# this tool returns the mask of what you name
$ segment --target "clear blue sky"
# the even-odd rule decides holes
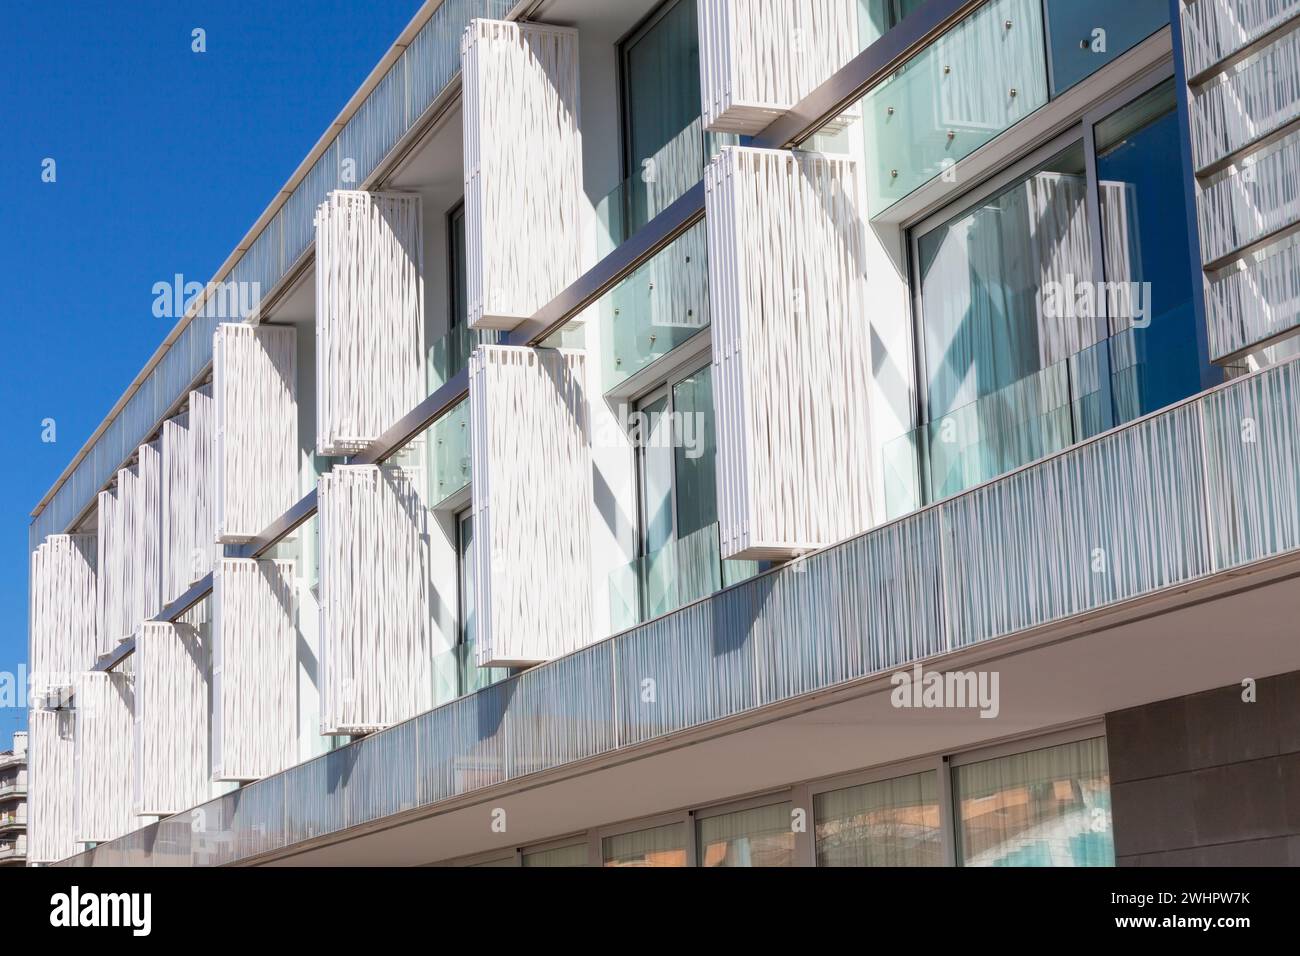
[[[0,33],[0,183],[0,279],[4,284],[0,390],[8,449],[0,477],[0,670],[14,673],[27,654],[27,533],[30,511],[169,331],[172,320],[152,317],[152,285],[180,273],[199,282],[209,279],[419,7],[421,0],[210,0],[204,3],[181,0],[43,0],[6,3]],[[23,710],[0,708],[0,749],[7,749],[13,731],[26,725]],[[57,182],[41,182],[41,161],[48,156],[57,162]],[[191,52],[191,30],[206,29],[207,52]],[[55,418],[57,442],[41,442],[41,420]]]

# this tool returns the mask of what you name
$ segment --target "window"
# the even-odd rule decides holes
[[[1114,866],[1108,765],[1105,738],[1099,737],[953,768],[954,803],[957,815],[957,855],[962,866]]]
[[[687,850],[687,832],[685,823],[675,823],[607,837],[602,840],[603,867],[684,867],[688,865]]]
[[[794,865],[794,833],[792,827],[792,803],[786,802],[706,817],[697,821],[698,865],[708,867],[786,867]]]
[[[921,6],[924,0],[858,0],[859,47],[865,49],[899,24],[905,18]]]
[[[677,375],[636,402],[627,425],[635,449],[638,492],[638,558],[631,569],[618,570],[611,585],[615,608],[624,607],[622,626],[653,618],[749,577],[760,569],[756,562],[722,560],[719,543],[716,486],[716,457],[711,366],[706,364],[685,375]],[[636,597],[623,593],[634,588]]]
[[[618,242],[628,237],[700,180],[708,155],[702,123],[697,13],[695,0],[669,0],[619,45],[625,182],[621,190],[623,222],[613,238]]]
[[[494,343],[499,340],[495,331],[475,331],[468,328],[468,298],[465,216],[463,200],[448,212],[446,220],[447,232],[448,292],[447,331],[429,345],[429,376],[428,389],[430,394],[465,368],[473,348],[480,343]]]
[[[910,775],[817,794],[814,798],[816,857],[818,867],[856,866],[943,866],[943,843],[936,771],[927,771]]]
[[[520,864],[525,867],[579,867],[586,866],[588,861],[588,850],[586,842],[557,848],[522,851]]]
[[[912,230],[913,282],[922,424],[915,437],[924,499],[943,498],[1192,394],[1215,381],[1191,304],[1196,285],[1182,228],[1185,217],[1182,165],[1172,82],[1164,82],[1116,112],[1086,118],[1084,126],[1049,148],[1047,158],[922,222]]]

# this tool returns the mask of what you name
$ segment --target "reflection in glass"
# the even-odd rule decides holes
[[[675,823],[604,838],[602,847],[603,867],[683,867],[687,866],[686,829],[685,823]]]
[[[1101,737],[954,768],[954,798],[958,813],[957,852],[961,866],[1114,866],[1114,852],[1106,742]]]
[[[1097,125],[1096,133],[1103,258],[1112,341],[1115,423],[1128,421],[1192,395],[1220,378],[1203,353],[1192,300],[1197,287],[1185,242],[1170,241],[1170,224],[1184,222],[1185,210],[1178,120],[1173,82],[1168,81]]]
[[[848,866],[943,866],[943,852],[936,771],[928,771],[899,778],[884,780],[815,795],[814,806],[817,866],[821,867]]]
[[[630,566],[614,570],[610,580],[612,624],[616,631],[658,616],[752,576],[760,570],[757,562],[722,560],[717,520],[716,455],[711,367],[706,365],[639,403],[628,426],[636,451],[639,502],[640,556]]]
[[[794,835],[791,815],[792,803],[787,802],[697,820],[697,843],[698,865],[705,867],[786,867],[794,865]]]
[[[433,340],[429,347],[427,391],[430,395],[466,367],[471,353],[478,344],[493,344],[499,340],[498,332],[490,330],[475,331],[468,328],[468,303],[464,208],[462,202],[448,214],[448,329],[443,335]]]
[[[1053,96],[1059,95],[1169,23],[1170,7],[1166,0],[1044,0]]]
[[[677,0],[668,4],[620,47],[626,179],[597,205],[597,217],[602,227],[599,254],[605,256],[700,181],[705,163],[725,137],[705,132],[702,125],[697,10],[697,0]]]

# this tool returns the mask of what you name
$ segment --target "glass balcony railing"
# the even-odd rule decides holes
[[[467,367],[469,358],[475,347],[481,344],[495,344],[500,338],[496,331],[488,330],[476,331],[460,325],[453,327],[429,347],[427,366],[428,372],[428,394],[432,393]]]
[[[1148,341],[1140,329],[1118,334],[1036,373],[960,407],[885,444],[882,457],[887,516],[892,519],[924,505],[947,498],[1034,461],[1047,457],[1138,416],[1143,407],[1149,407],[1160,384],[1149,381],[1156,369],[1149,369],[1143,357]]]
[[[697,117],[652,156],[641,160],[641,167],[598,202],[596,210],[598,225],[598,256],[605,257],[702,180],[705,165],[721,146],[737,140],[732,134],[704,133],[701,118]]]
[[[223,281],[258,282],[264,296],[289,270],[312,243],[314,213],[329,191],[364,180],[420,118],[460,69],[460,38],[467,23],[475,17],[505,19],[515,0],[444,0],[300,183]],[[190,322],[80,461],[29,527],[29,543],[33,548],[47,536],[64,530],[150,432],[211,360],[215,317],[198,316]],[[355,178],[343,182],[341,170],[355,166]]]
[[[714,523],[682,537],[653,553],[639,558],[615,570],[608,579],[611,614],[611,630],[617,632],[670,612],[759,573],[759,562],[726,560],[721,559],[719,525]]]
[[[268,778],[72,858],[67,865],[197,865],[235,862],[497,785],[968,646],[1300,550],[1300,360],[1249,376],[1095,438],[1016,472],[740,584]],[[646,673],[660,674],[656,706],[643,706],[641,684]],[[1099,573],[1098,549],[1109,561]]]
[[[706,231],[702,222],[696,224],[615,286],[598,301],[598,313],[602,326],[604,389],[608,391],[709,326],[709,300]]]

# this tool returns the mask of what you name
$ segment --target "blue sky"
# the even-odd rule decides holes
[[[0,277],[4,284],[0,392],[8,443],[7,465],[0,469],[0,671],[14,673],[27,654],[27,532],[32,508],[93,431],[169,330],[173,320],[154,318],[152,286],[178,273],[201,282],[209,279],[419,7],[419,0],[361,3],[338,0],[253,0],[86,2],[43,1],[5,4],[0,60],[4,65],[0,95]],[[0,708],[0,750],[25,723],[23,710]],[[191,51],[191,30],[206,30],[206,53]],[[56,421],[56,442],[41,442],[42,419]],[[56,182],[42,183],[42,161],[55,159]]]

